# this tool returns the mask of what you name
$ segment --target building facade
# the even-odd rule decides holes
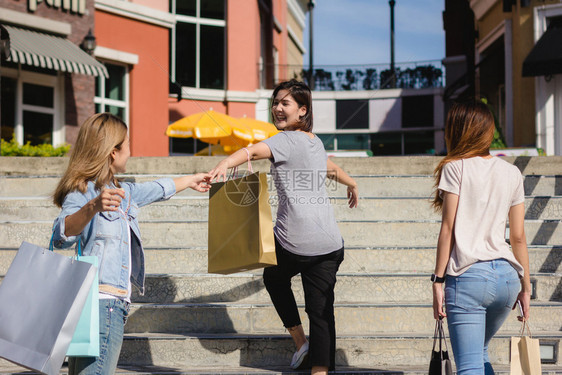
[[[14,59],[17,44],[13,38],[11,45],[12,57],[2,63],[0,70],[2,77],[2,138],[9,139],[14,132],[19,143],[73,143],[80,124],[94,112],[110,112],[122,118],[129,126],[132,156],[165,156],[176,153],[192,153],[202,146],[193,140],[168,139],[164,132],[169,123],[188,115],[211,109],[237,117],[255,117],[267,120],[270,114],[258,105],[277,81],[292,78],[290,69],[280,69],[281,65],[302,67],[302,56],[305,52],[302,42],[307,6],[306,0],[74,0],[68,1],[0,0],[0,22],[8,30],[23,30],[21,38],[28,40],[26,32],[36,32],[64,40],[76,46],[81,45],[90,30],[95,37],[96,46],[88,63],[97,69],[69,70],[60,66],[46,65],[41,62],[44,58],[38,41],[35,54],[28,59]],[[85,52],[78,50],[82,60],[89,58]],[[45,91],[50,99],[43,103],[37,100],[45,97]],[[72,55],[65,60],[72,67]]]
[[[447,56],[444,62],[447,68],[448,86],[445,91],[445,100],[454,99],[459,96],[469,96],[485,97],[493,108],[506,144],[510,147],[539,147],[548,155],[562,155],[561,111],[562,107],[562,66],[555,52],[562,39],[562,26],[562,4],[557,0],[447,0],[444,18],[447,46]],[[473,43],[467,42],[463,36],[473,35]],[[460,78],[452,80],[448,76]]]

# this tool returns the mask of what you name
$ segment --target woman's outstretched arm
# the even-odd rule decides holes
[[[270,159],[272,156],[271,150],[267,144],[261,142],[254,145],[241,149],[219,162],[209,173],[211,182],[212,180],[220,181],[225,181],[227,177],[227,170],[238,166],[248,161],[248,155],[251,160]]]

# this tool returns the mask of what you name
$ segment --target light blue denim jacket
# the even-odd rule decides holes
[[[61,212],[54,222],[53,231],[53,238],[54,246],[58,248],[68,248],[80,239],[82,246],[83,255],[88,256],[96,255],[99,260],[99,291],[119,297],[125,297],[128,291],[129,265],[128,227],[132,228],[131,239],[131,258],[132,262],[131,283],[139,289],[140,293],[144,294],[145,267],[144,252],[137,218],[139,208],[157,201],[167,200],[176,193],[175,184],[172,179],[166,178],[150,182],[142,183],[122,183],[121,187],[125,190],[125,199],[122,200],[120,208],[124,212],[129,224],[129,227],[122,213],[118,211],[109,211],[97,213],[78,236],[65,236],[65,217],[76,212],[88,202],[101,193],[95,189],[94,182],[89,182],[86,193],[75,191],[68,194],[65,198]]]

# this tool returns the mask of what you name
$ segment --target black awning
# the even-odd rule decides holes
[[[523,63],[522,75],[525,77],[534,76],[542,76],[558,74],[562,74],[562,21],[559,19],[553,19],[548,28],[535,45]]]

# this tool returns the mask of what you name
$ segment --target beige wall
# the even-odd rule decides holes
[[[502,1],[498,0],[481,18],[475,21],[479,36],[477,43],[485,38],[506,19],[511,21],[512,42],[510,47],[512,51],[512,63],[511,67],[513,88],[513,136],[514,146],[527,146],[536,144],[535,125],[535,92],[534,79],[530,77],[522,77],[522,64],[534,45],[533,34],[533,7],[554,1],[533,1],[532,6],[521,8],[519,2],[513,7],[512,12],[503,12]]]
[[[513,57],[513,100],[514,114],[513,118],[514,126],[514,145],[519,146],[534,145],[536,141],[535,130],[535,98],[534,77],[522,77],[522,66],[524,60],[534,46],[533,35],[533,14],[532,7],[520,8],[519,3],[513,10],[513,41],[512,45]]]

